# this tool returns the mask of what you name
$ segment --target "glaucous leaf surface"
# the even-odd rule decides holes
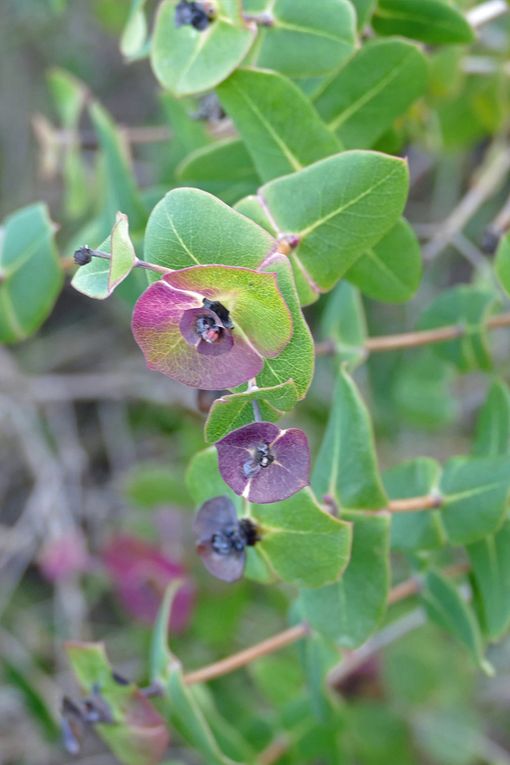
[[[194,186],[217,196],[228,204],[233,204],[243,197],[255,191],[258,185],[259,178],[250,155],[242,141],[229,138],[197,149],[180,163],[176,171],[177,180],[183,185]]]
[[[330,416],[320,449],[316,459],[312,479],[312,485],[319,499],[327,496],[332,497],[342,507],[352,509],[381,509],[387,506],[387,498],[380,478],[375,449],[372,425],[369,413],[352,379],[344,369],[340,367],[334,392]]]
[[[250,501],[261,504],[278,502],[288,498],[308,485],[310,469],[310,455],[307,437],[303,431],[295,428],[280,430],[274,423],[264,422],[255,422],[235,430],[216,443],[218,454],[220,472],[227,485],[237,494],[246,498]]]
[[[286,382],[291,378],[296,388],[299,400],[304,398],[312,381],[315,365],[315,352],[313,339],[307,323],[302,313],[291,267],[288,258],[280,254],[276,254],[269,257],[262,267],[262,271],[276,274],[278,287],[292,316],[293,330],[292,336],[290,341],[277,357],[265,360],[264,366],[257,378],[257,384],[261,387],[272,387]]]
[[[117,211],[122,210],[128,217],[133,231],[139,231],[145,224],[147,217],[145,209],[141,199],[130,162],[128,145],[117,129],[110,116],[99,103],[93,102],[89,109],[91,119],[98,138],[105,169],[105,201],[103,214],[107,227],[111,226],[111,221],[115,219]]]
[[[331,289],[365,251],[379,240],[399,219],[406,201],[408,186],[408,170],[405,161],[374,152],[351,151],[322,160],[298,172],[272,181],[262,187],[259,193],[280,232],[293,234],[299,238],[299,247],[290,255],[297,267],[302,270],[313,288],[323,291]]]
[[[423,271],[419,242],[410,224],[402,219],[377,243],[356,261],[346,274],[346,278],[358,287],[364,294],[373,299],[383,302],[399,303],[409,300],[419,287]]]
[[[441,574],[435,571],[430,571],[426,576],[421,596],[429,617],[454,636],[467,648],[473,659],[480,667],[491,675],[492,669],[483,656],[483,643],[479,628],[470,607],[465,601],[454,584]]]
[[[470,286],[462,285],[445,291],[438,296],[423,314],[419,322],[419,329],[432,329],[452,325],[460,326],[462,332],[461,337],[434,344],[431,348],[440,358],[453,364],[462,372],[468,372],[479,369],[487,371],[491,369],[492,364],[485,323],[492,312],[496,302],[496,295],[489,291]]]
[[[510,457],[504,456],[475,458],[454,458],[446,463],[440,483],[440,491],[443,497],[441,516],[448,539],[452,544],[470,544],[494,532],[501,524],[505,516],[510,490]]]
[[[339,141],[320,119],[315,109],[295,84],[277,72],[248,69],[239,69],[218,87],[218,94],[225,109],[234,122],[251,156],[262,181],[266,182],[274,178],[294,172],[327,156],[338,153],[342,148]]]
[[[241,508],[241,501],[237,495],[226,485],[219,472],[217,451],[214,447],[210,447],[195,454],[191,461],[186,474],[186,481],[190,495],[197,506],[201,505],[213,497],[222,496],[226,496],[231,500],[239,512]]]
[[[124,27],[120,41],[120,49],[123,55],[129,60],[136,59],[143,55],[147,48],[148,27],[144,9],[147,0],[131,0],[131,5],[128,18]]]
[[[507,295],[510,295],[510,231],[502,237],[497,249],[495,263],[495,271],[500,283]]]
[[[125,685],[117,683],[112,674],[112,668],[107,658],[103,644],[70,642],[65,645],[66,652],[74,674],[82,690],[93,700],[95,689],[100,689],[101,698],[108,704],[113,716],[114,724],[97,724],[94,728],[123,765],[157,765],[161,760],[168,746],[169,740],[167,728],[162,718],[149,701],[132,683]]]
[[[417,99],[425,93],[427,82],[427,66],[425,58],[416,45],[400,40],[374,40],[363,46],[314,96],[315,107],[330,129],[335,132],[347,149],[369,149]]]
[[[253,516],[260,529],[261,539],[255,547],[256,553],[263,556],[269,565],[283,581],[302,587],[317,588],[338,580],[348,563],[351,545],[351,529],[350,524],[335,518],[326,512],[320,507],[309,489],[305,489],[284,501],[269,505],[253,505],[252,510]]]
[[[368,22],[376,6],[376,0],[351,0],[356,12],[358,30],[361,30]]]
[[[275,0],[269,4],[269,11],[274,23],[269,27],[258,32],[261,38],[257,43],[258,49],[256,60],[258,66],[271,69],[293,78],[319,76],[335,70],[354,50],[356,43],[355,14],[351,4],[346,0],[321,0],[320,8],[309,2],[296,2],[296,0]]]
[[[441,512],[437,510],[421,510],[416,512],[406,512],[392,513],[391,520],[391,542],[393,548],[406,551],[412,551],[432,549],[442,546],[445,542],[445,534],[441,520]],[[403,499],[428,496],[438,489],[441,470],[439,464],[434,460],[424,457],[411,460],[384,472],[383,477],[384,484],[390,500]]]
[[[275,247],[274,239],[263,229],[247,217],[232,209],[212,195],[198,189],[180,188],[169,192],[156,206],[150,216],[146,230],[144,256],[146,261],[174,269],[180,269],[199,264],[215,264],[220,262],[225,265],[257,268]]]
[[[79,292],[93,299],[103,300],[110,296],[111,292],[109,286],[111,261],[106,259],[98,258],[93,258],[90,262],[78,268],[71,281],[71,285]],[[104,253],[110,253],[111,249],[111,235],[97,248]]]
[[[108,283],[109,290],[112,291],[130,274],[137,260],[137,258],[134,246],[129,236],[129,224],[127,216],[122,213],[117,213],[116,222],[112,230],[111,239],[111,256]]]
[[[214,443],[222,438],[232,431],[252,422],[254,418],[252,402],[257,401],[260,407],[261,413],[264,420],[277,421],[286,411],[290,411],[297,404],[298,394],[295,384],[291,379],[286,382],[275,386],[233,393],[215,400],[209,412],[205,425],[204,436],[207,443]]]
[[[386,516],[353,518],[353,537],[351,557],[342,579],[338,582],[323,588],[312,590],[302,590],[300,600],[306,619],[314,629],[346,648],[354,648],[363,643],[374,632],[384,615],[388,596],[390,575],[389,568],[389,550],[390,518]]]
[[[221,266],[196,266],[173,272],[149,287],[135,305],[132,322],[133,334],[144,354],[149,367],[192,387],[213,390],[235,387],[256,376],[264,366],[262,356],[276,356],[290,340],[292,333],[292,321],[290,313],[278,289],[275,274],[265,274],[247,269]],[[203,306],[203,300],[218,301],[226,308],[233,323],[233,329],[222,329],[218,343],[204,344],[197,328],[201,316],[208,317],[213,313]]]
[[[325,306],[320,325],[320,336],[322,340],[334,342],[336,357],[339,361],[344,362],[350,367],[358,365],[366,358],[366,352],[364,346],[367,335],[366,319],[363,304],[358,289],[346,281],[341,281],[326,299]]]
[[[205,762],[215,765],[235,765],[233,761],[222,752],[211,730],[192,689],[185,684],[181,664],[169,647],[166,627],[175,591],[169,587],[164,600],[153,633],[151,651],[151,679],[163,687],[162,704],[168,724],[176,728],[186,741],[192,745],[202,756]]]
[[[47,76],[48,86],[54,105],[61,123],[68,133],[68,139],[60,150],[64,153],[62,171],[64,183],[64,204],[66,214],[71,218],[79,217],[84,213],[90,201],[89,179],[87,175],[78,135],[79,121],[86,103],[88,88],[78,79],[68,72],[55,66],[49,72]],[[55,145],[47,152],[59,151]]]
[[[507,385],[501,379],[495,379],[491,385],[485,402],[480,411],[477,420],[472,452],[474,456],[486,456],[491,457],[510,454],[510,392]]]
[[[242,61],[254,42],[257,31],[254,24],[246,24],[241,17],[240,4],[231,0],[219,0],[215,3],[217,11],[216,17],[205,30],[199,31],[188,25],[177,27],[175,21],[177,0],[164,0],[160,5],[156,18],[152,42],[151,59],[153,70],[160,83],[175,95],[180,96],[204,92],[213,88],[226,78]]]
[[[46,206],[42,204],[35,204],[17,211],[6,218],[3,228],[0,232],[0,343],[12,343],[20,341],[30,336],[41,326],[52,310],[63,283],[63,274],[54,242],[54,226],[49,217]]]
[[[473,31],[459,9],[441,0],[421,0],[417,2],[413,0],[379,0],[377,8],[372,20],[373,27],[378,34],[385,35],[400,35],[432,44],[468,44],[474,39]]]
[[[510,546],[510,523],[508,519],[495,534],[490,535],[471,545],[466,546],[471,566],[470,578],[473,585],[473,603],[483,634],[492,641],[499,639],[507,632],[510,624],[510,557],[508,553]]]

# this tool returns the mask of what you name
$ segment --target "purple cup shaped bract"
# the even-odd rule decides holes
[[[214,576],[226,582],[234,582],[242,577],[246,562],[246,547],[254,545],[258,539],[256,528],[249,519],[238,519],[235,508],[231,500],[227,497],[222,496],[209,500],[202,505],[196,516],[193,528],[195,533],[197,550],[209,572]]]
[[[164,279],[150,286],[137,301],[133,314],[132,327],[133,334],[145,357],[148,366],[190,387],[213,390],[235,387],[258,375],[263,367],[263,358],[239,331],[224,326],[220,317],[204,305],[202,295],[174,288]]]
[[[298,429],[280,430],[275,424],[265,422],[251,424],[235,430],[216,444],[218,452],[220,473],[227,484],[237,494],[256,504],[266,504],[284,500],[301,490],[309,484],[310,464],[310,453],[306,434]]]

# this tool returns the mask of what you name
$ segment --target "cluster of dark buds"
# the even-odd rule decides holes
[[[81,749],[81,744],[87,728],[96,724],[110,724],[115,723],[111,708],[101,694],[99,686],[95,685],[90,696],[86,698],[79,704],[66,696],[63,698],[61,711],[62,717],[61,725],[63,745],[70,754],[78,754]],[[114,677],[118,683],[125,684],[124,680],[119,677]]]
[[[198,31],[202,31],[206,30],[211,22],[214,18],[214,10],[209,3],[192,1],[193,0],[180,0],[175,9],[175,27],[190,26]]]
[[[197,514],[194,524],[194,532],[196,536],[196,548],[209,572],[219,579],[228,582],[236,581],[242,577],[246,563],[246,547],[253,546],[260,540],[258,529],[251,519],[247,518],[238,519],[235,508],[231,500],[227,497],[222,496],[211,499],[203,504]]]
[[[92,250],[86,245],[81,247],[74,252],[74,261],[77,265],[82,266],[86,265],[91,262],[92,258]]]

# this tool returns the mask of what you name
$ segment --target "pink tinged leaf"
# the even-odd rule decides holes
[[[111,578],[126,611],[141,621],[150,624],[154,622],[160,607],[162,598],[169,583],[178,579],[183,579],[183,586],[179,589],[174,602],[171,615],[170,626],[173,631],[181,631],[189,621],[194,599],[194,589],[183,567],[162,553],[158,548],[133,537],[123,535],[113,538],[102,553],[102,560]]]
[[[150,286],[136,303],[132,321],[133,334],[145,357],[148,367],[191,387],[212,390],[236,387],[259,374],[263,366],[263,359],[240,334],[231,335],[232,343],[228,350],[230,332],[225,329],[221,347],[222,351],[218,356],[216,350],[204,352],[204,346],[215,345],[206,343],[191,344],[191,317],[183,319],[184,314],[191,310],[200,308],[200,312],[206,314],[208,310],[203,308],[200,295],[173,289],[164,279]]]
[[[217,443],[220,473],[225,481],[235,493],[257,504],[263,504],[281,501],[293,495],[309,484],[310,468],[310,455],[307,437],[303,431],[296,429],[280,430],[275,424],[263,422],[245,426],[234,431]]]
[[[271,272],[262,272],[240,267],[217,265],[207,265],[184,268],[165,276],[163,280],[174,288],[187,291],[198,292],[210,301],[218,301],[227,308],[235,328],[242,331],[256,351],[265,357],[277,357],[288,344],[292,336],[293,326],[291,313],[279,289],[276,274]]]
[[[226,546],[223,552],[219,552],[219,548],[215,541],[220,536],[223,542],[225,533],[232,538],[232,534],[239,534],[239,523],[234,505],[228,497],[217,497],[204,503],[197,514],[193,528],[196,539],[197,551],[201,557],[205,566],[212,575],[226,582],[234,582],[242,577],[246,561],[245,544],[239,545],[239,550],[232,546]]]

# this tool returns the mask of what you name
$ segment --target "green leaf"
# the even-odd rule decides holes
[[[163,720],[150,703],[133,684],[119,684],[114,679],[111,666],[107,658],[103,644],[70,642],[66,644],[66,651],[73,671],[82,689],[87,695],[92,696],[99,691],[111,711],[114,720],[114,724],[98,724],[94,728],[123,765],[158,765],[167,749],[169,737]]]
[[[211,143],[212,139],[208,131],[207,124],[202,120],[196,119],[199,108],[195,99],[191,98],[177,99],[166,91],[160,95],[163,109],[171,131],[172,136],[165,153],[165,172],[171,177],[176,168],[189,154]]]
[[[280,418],[286,411],[291,411],[297,402],[298,396],[296,387],[292,379],[286,382],[275,386],[234,393],[215,400],[209,412],[205,426],[204,436],[207,443],[214,443],[236,429],[254,421],[252,402],[256,400],[259,404],[263,420],[273,422]]]
[[[195,268],[181,271],[171,275],[171,284],[173,288],[184,291],[197,292],[202,295],[207,295],[212,301],[218,301],[228,308],[238,332],[248,336],[251,344],[264,356],[277,357],[286,347],[293,336],[293,326],[291,313],[279,289],[276,274],[268,270],[263,272],[244,268],[227,267],[223,265],[210,265],[204,268]]]
[[[177,587],[173,585],[167,589],[154,629],[151,648],[151,680],[163,685],[163,703],[172,724],[177,726],[180,733],[206,758],[206,762],[212,765],[232,765],[232,761],[222,753],[195,698],[192,690],[184,682],[181,664],[169,648],[167,639],[169,614]]]
[[[132,242],[129,236],[129,224],[127,216],[122,213],[117,213],[116,222],[112,230],[111,239],[111,255],[108,285],[110,292],[114,290],[131,272],[137,261],[136,253]]]
[[[500,240],[496,254],[494,268],[500,283],[507,295],[510,295],[510,232],[508,232]]]
[[[246,195],[251,193],[258,187],[258,176],[251,158],[242,141],[235,139],[227,139],[197,149],[190,155],[177,167],[176,174],[178,181],[185,185],[194,186],[216,195],[228,204],[233,204]]]
[[[127,216],[119,212],[116,217],[116,222],[108,239],[99,246],[98,250],[111,254],[111,259],[92,258],[91,262],[79,268],[74,275],[71,284],[75,289],[91,298],[103,300],[110,296],[115,289],[123,282],[133,269],[137,260],[135,249],[129,235],[129,225]]]
[[[501,380],[495,379],[491,386],[486,400],[479,413],[476,428],[476,432],[472,452],[474,456],[486,456],[491,457],[510,454],[510,392],[507,385]]]
[[[356,11],[357,21],[357,27],[360,31],[367,24],[376,6],[376,0],[351,0],[352,3]]]
[[[304,398],[312,381],[314,372],[315,358],[314,343],[310,330],[301,310],[291,268],[287,258],[282,255],[276,254],[267,259],[262,270],[276,274],[278,287],[292,316],[293,332],[290,342],[276,358],[266,359],[263,370],[257,377],[257,383],[259,387],[264,388],[280,385],[292,379],[298,393],[299,400]]]
[[[186,474],[186,481],[189,492],[196,506],[199,506],[209,499],[220,496],[226,496],[230,498],[238,510],[241,508],[241,500],[224,482],[220,474],[218,466],[218,456],[217,451],[213,446],[199,452],[192,458]]]
[[[218,94],[225,109],[233,120],[251,156],[261,179],[265,181],[300,170],[305,166],[341,150],[341,145],[329,129],[324,125],[313,107],[295,84],[276,72],[245,69],[236,71],[218,89]]]
[[[62,287],[63,275],[54,242],[54,228],[45,205],[36,204],[17,211],[8,217],[0,234],[0,342],[13,343],[27,338],[37,330],[50,314]]]
[[[433,350],[440,358],[453,364],[462,372],[468,372],[479,369],[487,371],[491,369],[492,363],[485,324],[495,305],[496,297],[492,292],[465,285],[461,285],[445,291],[438,296],[424,313],[419,322],[419,329],[433,329],[453,325],[459,326],[460,337],[432,345]]]
[[[181,188],[169,192],[156,206],[150,216],[146,229],[144,258],[149,262],[175,269],[179,269],[200,264],[215,264],[220,261],[223,265],[240,266],[248,268],[257,268],[274,248],[274,241],[269,234],[253,222],[208,193],[197,189]]]
[[[256,37],[256,26],[243,23],[240,11],[240,4],[231,0],[216,0],[217,17],[205,31],[198,31],[189,26],[175,27],[175,14],[176,0],[165,0],[160,5],[156,18],[153,37],[151,58],[153,70],[161,84],[175,95],[180,96],[203,92],[211,89],[227,77],[237,67],[247,54]]]
[[[314,588],[321,587],[339,579],[348,562],[351,545],[351,525],[332,516],[319,507],[310,489],[305,489],[287,500],[269,505],[254,505],[252,509],[254,518],[261,529],[261,540],[255,547],[255,552],[264,557],[270,566],[282,580],[300,586]]]
[[[455,418],[457,407],[457,400],[452,389],[454,377],[454,371],[452,367],[439,359],[430,346],[421,350],[406,352],[399,364],[396,375],[393,398],[399,414],[412,425],[427,430],[433,430],[452,422]]]
[[[63,69],[57,67],[50,69],[47,76],[49,89],[57,111],[63,126],[68,129],[72,130],[76,129],[87,98],[87,88],[81,81]]]
[[[471,610],[454,585],[442,575],[435,571],[431,571],[426,575],[421,596],[430,619],[434,621],[457,638],[468,650],[475,662],[489,674],[493,673],[491,666],[483,657],[483,644],[478,626]]]
[[[432,549],[442,546],[445,541],[445,534],[442,525],[440,512],[435,510],[422,510],[417,512],[392,513],[391,532],[392,548],[407,551],[425,550]],[[391,500],[428,496],[437,491],[441,472],[439,464],[434,460],[427,458],[418,458],[403,463],[383,474],[384,485]]]
[[[320,325],[320,335],[323,340],[334,342],[337,359],[348,364],[348,368],[355,367],[366,358],[366,352],[364,346],[367,336],[366,318],[362,301],[358,290],[346,281],[341,281],[327,299]]]
[[[145,210],[139,194],[130,162],[128,146],[119,133],[111,118],[101,105],[96,102],[91,105],[89,110],[91,119],[97,134],[105,165],[106,202],[103,216],[110,226],[118,210],[122,210],[128,216],[132,229],[136,232],[145,226],[146,216]]]
[[[473,31],[459,9],[441,0],[391,0],[379,0],[377,9],[372,19],[372,25],[377,33],[383,35],[400,35],[432,44],[457,44],[470,43],[474,38]]]
[[[327,81],[325,86],[314,97],[315,105],[320,115],[348,149],[357,148],[370,148],[394,123],[396,119],[406,112],[413,102],[425,93],[427,82],[427,67],[425,57],[415,45],[401,40],[376,40],[368,43],[350,59],[334,78]]]
[[[502,637],[507,631],[510,625],[510,558],[508,554],[510,547],[510,522],[506,520],[502,527],[497,532],[467,547],[469,557],[471,565],[471,577],[474,593],[474,606],[482,629],[487,638],[494,641]]]
[[[128,18],[120,40],[120,49],[123,55],[129,60],[136,59],[143,55],[147,47],[148,28],[144,10],[146,0],[131,0],[131,6]]]
[[[340,582],[318,590],[302,590],[300,599],[306,619],[312,627],[327,637],[348,648],[354,648],[363,643],[373,633],[384,616],[389,589],[389,542],[390,520],[387,516],[367,517],[358,516],[354,521],[353,532],[353,543],[350,561]]]
[[[258,66],[276,70],[290,77],[313,77],[334,71],[353,51],[356,43],[355,16],[352,6],[347,0],[321,0],[320,13],[313,3],[290,0],[276,0],[271,5],[270,12],[274,22],[271,26],[259,32],[260,40],[256,62]]]
[[[356,262],[349,270],[346,275],[347,279],[358,287],[368,297],[384,302],[400,303],[409,300],[419,287],[422,275],[422,264],[418,240],[412,228],[403,218],[376,244],[361,257]]]
[[[330,290],[365,251],[379,240],[399,219],[407,197],[408,173],[405,161],[373,152],[351,151],[322,160],[296,173],[271,181],[260,189],[260,195],[267,206],[279,231],[296,235],[301,243],[290,257],[305,274],[309,282],[322,291]]]
[[[492,533],[501,525],[507,509],[510,486],[510,458],[506,456],[481,458],[454,458],[446,463],[440,485],[440,491],[443,497],[441,516],[449,541],[453,544],[468,544]]]
[[[335,388],[330,416],[312,476],[312,485],[318,497],[331,496],[343,507],[353,509],[380,509],[386,507],[387,500],[378,470],[371,419],[367,408],[362,400],[354,383],[348,374],[340,367]]]

